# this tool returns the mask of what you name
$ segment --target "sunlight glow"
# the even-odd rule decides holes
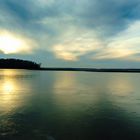
[[[25,93],[33,93],[29,90],[32,90],[29,83],[26,82],[24,82],[28,80],[24,80],[24,75],[26,75],[26,72],[24,71],[18,70],[2,69],[4,70],[0,70],[0,102],[1,110],[6,113],[12,113],[18,108],[23,105],[24,102],[21,101],[25,100],[25,101],[28,99],[24,99],[29,96],[25,96],[24,97]],[[23,94],[20,94],[24,91],[26,92]]]
[[[7,81],[7,83],[6,81],[3,85],[3,91],[6,93],[12,93],[10,92],[14,91],[15,87],[15,85],[13,85],[13,83]]]
[[[20,36],[14,33],[11,33],[7,31],[0,31],[0,51],[1,51],[5,54],[20,53],[26,52],[30,53],[31,52],[31,48],[33,45],[33,44],[30,40]]]
[[[1,83],[0,87],[2,95],[3,94],[10,94],[16,90],[17,88],[17,83],[9,77],[15,74],[13,72],[12,70],[4,70],[0,72],[4,75],[5,75],[4,80],[1,76],[2,80],[1,78],[2,81],[0,81]]]

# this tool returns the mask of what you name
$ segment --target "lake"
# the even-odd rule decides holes
[[[0,140],[106,140],[139,140],[140,138],[140,74],[132,73],[105,73],[71,72],[36,71],[24,70],[0,70]]]

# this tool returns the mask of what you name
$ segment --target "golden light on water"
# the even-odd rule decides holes
[[[19,87],[19,86],[15,80],[10,78],[7,76],[5,78],[0,80],[0,81],[2,84],[0,86],[1,102],[0,105],[1,105],[4,112],[11,113],[9,112],[13,111],[14,108],[19,106],[19,101],[18,103],[19,95],[17,91],[17,90]]]
[[[133,84],[132,86],[131,80],[128,79],[127,75],[125,76],[124,74],[122,79],[121,77],[120,79],[120,77],[116,75],[117,76],[112,77],[108,83],[108,87],[112,94],[118,96],[129,96],[132,92],[134,89],[133,88]]]
[[[14,79],[13,80],[11,76],[15,74],[14,71],[10,70],[2,70],[1,73],[2,74],[4,75],[3,79],[2,76],[0,82],[1,82],[0,86],[1,94],[10,94],[16,90],[17,88],[18,90],[18,85],[16,81]]]
[[[0,51],[1,51],[5,54],[17,53],[21,53],[26,52],[30,53],[34,44],[33,43],[32,41],[28,39],[23,37],[24,36],[20,36],[17,34],[6,31],[0,31]]]
[[[3,92],[8,93],[12,93],[13,92],[15,88],[15,84],[9,81],[6,81],[3,85]]]
[[[23,71],[13,70],[0,70],[0,95],[1,101],[0,99],[1,103],[0,101],[1,110],[2,110],[7,113],[13,112],[15,109],[22,105],[23,101],[22,103],[23,99],[27,96],[22,96],[24,95],[20,93],[23,91],[24,91],[28,93],[29,93],[30,89],[30,88],[26,82],[25,84],[24,79],[22,79],[22,83],[18,78],[19,77],[23,77],[24,71],[22,72]]]

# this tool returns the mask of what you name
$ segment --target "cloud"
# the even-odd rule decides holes
[[[85,59],[89,59],[92,64],[93,59],[96,60],[105,60],[109,61],[112,59],[118,59],[116,60],[125,59],[129,60],[131,59],[135,60],[139,60],[139,45],[140,15],[140,4],[139,0],[102,0],[102,2],[95,0],[72,0],[68,1],[64,0],[20,0],[0,0],[0,31],[5,30],[11,35],[20,35],[20,40],[26,42],[26,46],[30,46],[29,48],[36,53],[36,56],[40,56],[39,53],[41,51],[45,51],[51,53],[54,59],[53,61],[62,60],[75,61],[79,61]],[[39,46],[37,49],[33,46]],[[28,53],[25,50],[24,53]],[[27,40],[31,40],[28,42]],[[33,42],[30,44],[29,42]]]
[[[72,0],[68,1],[64,0],[35,0],[37,1],[31,0],[26,0],[22,1],[16,0],[1,0],[0,3],[1,13],[7,12],[10,15],[6,16],[9,18],[8,22],[13,20],[11,19],[15,19],[16,23],[15,21],[16,26],[18,25],[20,29],[23,28],[28,32],[28,31],[33,34],[35,31],[43,34],[47,31],[48,35],[50,32],[50,34],[55,33],[54,27],[58,26],[56,20],[60,21],[60,23],[66,23],[66,21],[69,21],[69,25],[75,24],[81,27],[82,28],[90,28],[90,30],[94,29],[99,30],[101,35],[104,36],[104,34],[109,35],[111,35],[124,29],[127,28],[128,24],[133,20],[140,18],[140,14],[139,9],[140,5],[139,0],[104,0],[101,3],[97,0]],[[47,21],[46,24],[42,24],[42,23],[38,21],[45,21],[43,20]],[[51,25],[47,22],[50,20],[54,21]],[[56,33],[57,35],[57,30]]]
[[[28,38],[22,36],[18,34],[4,30],[0,30],[0,51],[4,53],[4,54],[8,54],[15,53],[13,54],[20,53],[32,53],[32,50],[35,49],[36,49],[36,43],[32,40]]]
[[[71,19],[73,19],[70,24],[78,24],[81,28],[83,27],[100,30],[100,32],[106,34],[110,34],[115,33],[123,29],[133,20],[140,18],[139,6],[140,6],[139,0],[106,0],[102,0],[104,1],[100,2],[97,0],[72,0],[68,1],[64,0],[35,0],[37,1],[31,0],[1,0],[0,3],[1,13],[6,12],[11,16],[7,16],[10,18],[12,15],[12,18],[16,19],[16,22],[26,29],[30,29],[33,33],[34,30],[40,31],[35,27],[38,27],[43,33],[43,29],[47,30],[47,29],[46,25],[42,24],[36,24],[37,21],[48,20],[53,19],[53,18],[58,20],[64,22],[64,19],[67,20],[67,17],[71,17]],[[48,24],[49,28],[53,28],[53,26],[56,26],[57,22],[52,22],[54,23],[50,26]]]
[[[140,12],[138,12],[139,7],[140,3],[139,4],[139,0],[132,0],[134,1],[128,0],[104,0],[101,2],[97,0],[92,1],[90,0],[82,0],[82,4],[79,3],[80,6],[77,8],[76,13],[77,18],[81,18],[81,21],[89,28],[96,28],[100,30],[104,30],[103,32],[107,34],[107,33],[109,34],[119,32],[119,31],[124,29],[128,27],[127,26],[131,21],[137,19],[135,18],[140,18],[139,16]],[[136,10],[137,12],[135,12]]]
[[[107,46],[94,56],[93,55],[93,59],[126,59],[130,60],[131,59],[140,60],[140,55],[138,58],[138,54],[140,53],[140,21],[135,21],[134,23],[130,25],[127,29],[119,33],[114,37],[111,38],[108,43]]]
[[[90,52],[93,52],[102,49],[103,45],[103,42],[100,40],[98,38],[96,34],[96,33],[89,31],[88,32],[83,30],[79,30],[73,29],[73,30],[66,32],[62,38],[62,35],[60,40],[59,38],[59,43],[54,45],[52,50],[57,58],[67,60],[74,61],[79,60],[80,57]]]
[[[106,36],[114,35],[122,30],[126,29],[129,24],[135,20],[139,19],[140,18],[140,14],[139,10],[140,6],[139,0],[111,0],[104,0],[101,2],[97,0],[73,0],[69,1],[61,0],[58,1],[54,0],[50,5],[46,7],[47,13],[46,15],[42,16],[41,20],[45,21],[53,19],[52,18],[56,20],[61,21],[61,23],[66,23],[64,22],[69,21],[68,25],[69,24],[72,24],[80,26],[82,28],[87,28],[91,30],[95,29],[99,31],[101,36],[107,35]],[[53,22],[52,27],[57,25],[58,22]],[[46,23],[46,25],[50,25],[47,22]]]
[[[139,49],[140,43],[140,22],[138,19],[128,26],[128,28],[119,33],[114,36],[110,37],[106,39],[105,40],[100,37],[98,32],[97,31],[83,30],[79,30],[76,28],[72,28],[59,37],[58,42],[55,42],[55,43],[52,47],[53,52],[58,59],[62,59],[72,61],[77,61],[85,57],[89,59],[96,60],[108,60],[108,61],[113,59],[120,60],[136,61],[140,61],[140,55],[139,57],[140,51],[140,47]]]

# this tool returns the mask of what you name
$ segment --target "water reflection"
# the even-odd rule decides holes
[[[0,111],[2,111],[6,113],[8,113],[12,112],[16,109],[23,105],[22,103],[26,100],[25,99],[26,95],[31,92],[32,88],[31,88],[28,80],[27,82],[23,76],[24,76],[23,73],[26,74],[22,71],[16,70],[0,70],[1,75],[0,80]],[[20,75],[21,77],[19,80]]]
[[[55,78],[54,86],[53,90],[55,103],[60,110],[62,109],[63,114],[65,117],[65,115],[67,116],[66,119],[69,119],[70,116],[72,119],[72,115],[77,116],[79,115],[79,111],[84,110],[84,111],[89,108],[94,108],[94,104],[97,102],[98,98],[97,94],[96,87],[93,86],[93,87],[86,85],[88,84],[83,85],[82,83],[78,82],[77,78],[80,78],[78,77],[77,77],[76,73],[72,72],[59,72],[55,74],[56,80]],[[72,112],[74,111],[75,113]]]
[[[138,124],[138,115],[139,111],[134,108],[130,110],[129,106],[133,106],[136,107],[135,101],[130,102],[131,98],[130,93],[135,92],[135,84],[134,79],[136,75],[110,74],[110,75],[106,74],[102,75],[102,78],[99,74],[97,78],[95,74],[86,75],[85,73],[79,74],[74,74],[70,75],[66,73],[58,73],[57,78],[55,82],[55,102],[57,102],[57,106],[60,114],[64,113],[61,117],[62,119],[61,124],[56,123],[57,126],[61,126],[59,133],[57,137],[61,137],[62,140],[65,139],[69,140],[73,139],[74,140],[79,139],[83,140],[90,139],[105,139],[116,140],[121,139],[119,140],[129,139],[127,140],[139,139],[140,137],[139,133],[140,127]],[[133,94],[132,94],[133,98],[139,98]],[[130,111],[135,110],[135,114]],[[131,80],[133,79],[133,85]],[[76,132],[74,134],[71,132]],[[65,136],[64,132],[65,130]]]
[[[121,78],[120,79],[121,73],[120,76],[116,75],[112,76],[112,77],[109,81],[108,86],[108,90],[110,90],[110,94],[111,93],[118,96],[127,96],[133,92],[131,91],[135,90],[132,88],[134,88],[132,83],[131,80],[130,81],[127,75],[123,75],[123,78]]]
[[[11,81],[7,81],[3,83],[1,88],[4,94],[5,93],[10,93],[14,91],[16,89],[15,84],[14,85]]]
[[[14,107],[18,106],[18,104],[17,100],[19,96],[15,93],[17,92],[15,91],[19,88],[18,85],[15,80],[10,79],[7,77],[3,77],[5,78],[1,78],[0,81],[1,85],[0,83],[0,95],[1,97],[0,102],[1,100],[0,105],[2,110],[6,112],[8,111],[9,112],[12,108],[12,106],[16,106]],[[14,95],[16,94],[16,96]]]
[[[136,75],[108,74],[69,72],[45,72],[12,70],[12,71],[3,70],[0,74],[0,139],[4,140],[15,139],[21,140],[25,139],[38,140],[45,140],[49,139],[62,140],[90,140],[88,139],[101,140],[105,139],[112,140],[136,140],[140,139],[139,130],[140,132],[140,113],[139,109],[140,105],[138,100],[140,96],[139,92],[140,88],[136,83],[140,82],[140,76]]]
[[[56,73],[56,76],[57,78],[55,82],[54,87],[55,93],[60,94],[71,94],[76,92],[77,88],[76,89],[77,85],[76,81],[75,77],[76,79],[75,73],[59,72],[61,73]]]

